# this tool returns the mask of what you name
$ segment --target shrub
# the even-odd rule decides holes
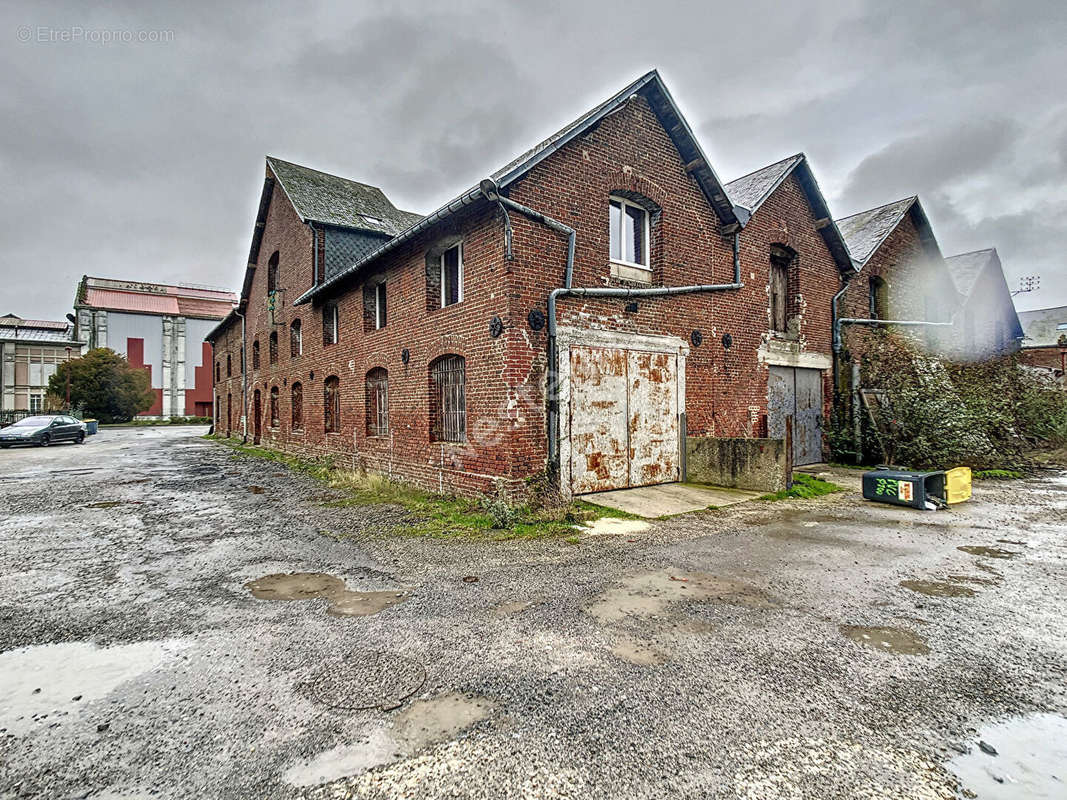
[[[103,423],[126,422],[137,414],[150,408],[156,399],[155,392],[151,389],[149,373],[144,369],[132,367],[124,357],[107,348],[97,348],[88,351],[84,356],[59,364],[55,373],[49,380],[48,391],[51,395],[65,397],[69,378],[69,393],[72,406],[84,409],[85,413]]]

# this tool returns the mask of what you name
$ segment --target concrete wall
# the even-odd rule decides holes
[[[687,481],[756,491],[773,492],[786,488],[786,478],[788,466],[788,456],[784,441],[780,439],[750,438],[688,437],[686,441],[687,471]]]

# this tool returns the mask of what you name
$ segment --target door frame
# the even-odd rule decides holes
[[[568,498],[573,496],[571,467],[573,454],[570,439],[571,366],[570,357],[571,348],[575,346],[628,350],[638,350],[673,355],[677,357],[677,403],[679,447],[678,462],[680,472],[684,466],[685,437],[685,426],[681,423],[686,411],[685,361],[689,353],[689,345],[683,338],[667,335],[642,334],[620,331],[588,329],[569,326],[559,326],[557,333],[557,379],[559,383],[558,401],[559,409],[559,448],[560,486],[561,494]]]

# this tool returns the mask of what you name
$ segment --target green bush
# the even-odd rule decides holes
[[[107,348],[96,348],[89,351],[82,357],[61,363],[49,381],[48,393],[56,397],[66,397],[68,388],[71,406],[82,409],[88,415],[105,424],[128,421],[135,415],[150,408],[157,397],[150,385],[149,373],[144,369],[131,366],[123,356]]]

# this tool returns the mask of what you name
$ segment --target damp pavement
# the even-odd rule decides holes
[[[439,798],[1057,798],[1067,796],[1063,743],[1067,734],[1067,474],[1050,472],[1029,480],[977,485],[973,501],[945,511],[927,512],[863,503],[857,490],[817,500],[753,503],[630,526],[603,525],[578,532],[578,545],[561,541],[478,543],[418,539],[394,533],[408,518],[400,508],[328,506],[339,495],[308,478],[199,438],[201,428],[109,428],[82,445],[0,451],[0,798]]]

